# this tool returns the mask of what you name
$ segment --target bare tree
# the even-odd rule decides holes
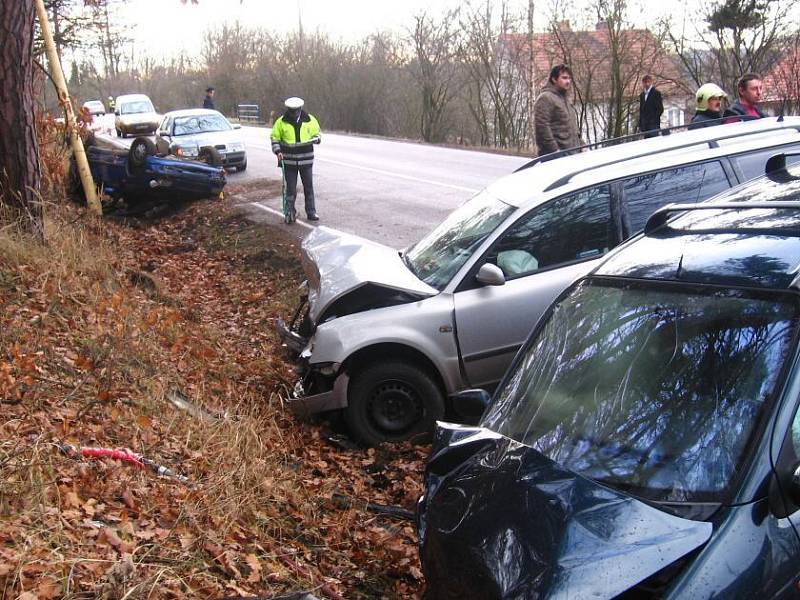
[[[737,80],[743,73],[752,71],[760,73],[768,72],[782,53],[793,22],[790,17],[800,3],[796,0],[722,0],[699,7],[694,13],[688,12],[682,25],[672,24],[668,36],[689,77],[698,85],[713,80],[732,92],[735,88]]]
[[[566,17],[570,8],[557,1],[551,3],[550,32],[554,43],[547,50],[551,57],[551,62],[564,62],[570,65],[574,74],[574,91],[576,95],[579,125],[591,141],[617,137],[630,133],[636,120],[639,94],[638,83],[644,74],[651,74],[658,80],[672,83],[679,78],[664,49],[662,32],[635,28],[629,16],[630,7],[627,0],[594,0],[589,7],[594,20],[585,30],[572,30]]]
[[[527,79],[527,46],[512,41],[512,36],[523,28],[527,17],[513,13],[505,0],[499,5],[499,16],[495,11],[495,5],[487,0],[483,5],[476,7],[468,6],[462,15],[461,26],[464,30],[460,50],[460,56],[467,72],[469,92],[468,101],[469,109],[481,132],[481,144],[506,148],[510,147],[521,148],[526,147],[530,136],[528,123],[531,87]]]
[[[409,31],[406,42],[412,47],[414,59],[408,62],[407,67],[419,90],[421,103],[419,132],[423,140],[430,142],[440,142],[445,139],[447,132],[447,110],[458,90],[458,69],[456,52],[459,40],[459,31],[456,26],[459,12],[457,8],[436,18],[425,12],[415,16],[413,29]]]

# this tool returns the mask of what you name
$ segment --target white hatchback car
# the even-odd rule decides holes
[[[208,149],[213,149],[214,157],[212,162],[218,161],[220,165],[226,168],[236,168],[238,172],[247,169],[247,157],[245,144],[238,124],[231,124],[219,111],[207,109],[183,109],[166,113],[156,132],[156,145],[158,153],[169,154],[181,154],[187,157],[209,159],[200,155]]]
[[[151,134],[155,130],[160,119],[150,98],[144,94],[126,94],[117,97],[115,103],[115,127],[118,137],[124,137],[131,135]]]
[[[303,242],[304,266],[307,277],[307,306],[299,308],[291,324],[278,323],[285,343],[298,352],[303,375],[289,406],[306,414],[341,409],[352,434],[367,444],[407,439],[430,431],[449,408],[446,398],[463,388],[494,388],[543,311],[571,282],[589,272],[606,252],[641,230],[650,213],[671,202],[699,202],[763,173],[766,160],[775,153],[800,149],[800,117],[787,117],[724,125],[641,140],[532,164],[496,181],[452,213],[426,237],[403,252],[320,226]]]

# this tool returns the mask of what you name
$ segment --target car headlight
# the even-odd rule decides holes
[[[228,144],[228,150],[236,152],[240,151],[244,151],[244,143],[242,142],[234,142]]]

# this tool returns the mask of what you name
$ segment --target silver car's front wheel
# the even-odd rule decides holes
[[[436,421],[444,416],[444,399],[438,385],[426,371],[413,364],[392,361],[385,363],[375,363],[353,375],[348,396],[348,406],[345,412],[345,419],[352,435],[367,445],[375,445],[385,442],[410,440],[421,441],[428,437],[433,430]]]

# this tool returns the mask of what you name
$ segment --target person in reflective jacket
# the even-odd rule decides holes
[[[320,126],[316,118],[303,110],[304,100],[297,97],[290,97],[285,102],[286,111],[274,123],[271,134],[272,150],[277,156],[279,164],[283,164],[286,182],[286,195],[294,217],[295,211],[296,190],[298,174],[302,180],[306,214],[309,221],[319,220],[316,210],[313,186],[312,171],[314,154],[313,145],[321,142]]]
[[[720,87],[713,83],[707,83],[698,88],[696,95],[696,104],[697,110],[688,127],[689,130],[722,124],[722,101],[727,98],[727,94]]]

